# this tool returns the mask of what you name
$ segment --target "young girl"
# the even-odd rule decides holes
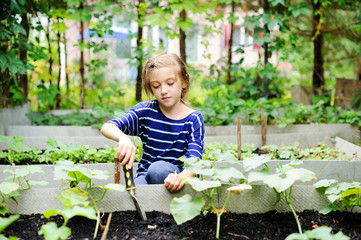
[[[138,136],[141,138],[143,145],[143,152],[142,157],[139,162],[138,169],[134,180],[136,184],[164,184],[166,188],[173,192],[179,191],[183,186],[183,180],[194,175],[188,170],[183,168],[183,162],[178,160],[181,156],[202,158],[204,131],[204,127],[203,118],[200,112],[192,109],[186,105],[184,98],[189,88],[189,76],[184,63],[176,54],[168,53],[164,53],[151,57],[144,66],[142,77],[144,90],[149,98],[151,93],[156,99],[139,103],[132,108],[124,115],[109,121],[103,125],[101,131],[104,136],[110,139],[117,141],[119,145],[116,156],[121,159],[121,166],[128,164],[130,169],[133,164],[136,152],[136,148],[127,135]]]

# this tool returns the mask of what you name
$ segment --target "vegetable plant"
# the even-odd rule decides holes
[[[349,183],[345,182],[339,182],[334,179],[325,179],[319,181],[314,184],[314,187],[322,192],[326,195],[328,199],[331,203],[323,209],[318,212],[323,214],[327,214],[333,211],[350,211],[357,206],[361,206],[361,182],[353,182]]]
[[[45,181],[38,181],[28,180],[27,176],[30,174],[35,174],[44,173],[42,168],[38,166],[27,166],[23,167],[13,170],[6,168],[4,169],[3,173],[10,173],[11,175],[6,178],[4,182],[0,183],[0,195],[2,199],[0,203],[0,214],[5,215],[8,209],[5,205],[5,202],[10,199],[12,199],[17,202],[16,198],[19,194],[18,189],[28,190],[29,189],[36,185],[46,185],[49,183]]]
[[[104,149],[93,149],[86,145],[77,146],[71,143],[62,143],[61,141],[57,141],[49,137],[47,141],[47,146],[45,150],[39,150],[30,148],[27,146],[23,145],[23,137],[14,137],[15,140],[9,141],[8,137],[0,135],[0,140],[8,141],[8,150],[4,151],[0,151],[0,159],[11,164],[21,164],[30,162],[33,163],[44,163],[53,164],[60,160],[69,160],[78,163],[112,162],[113,157],[116,153],[116,149],[105,145]],[[136,158],[140,159],[142,152],[142,144],[140,141],[133,143],[138,146]]]
[[[96,220],[96,224],[94,232],[94,238],[96,238],[100,221],[100,212],[96,204],[103,199],[108,190],[125,191],[125,186],[118,184],[108,184],[104,186],[100,186],[94,183],[93,180],[98,179],[103,180],[112,176],[109,172],[100,170],[86,168],[80,165],[74,164],[73,162],[64,160],[66,161],[58,161],[55,166],[54,177],[57,180],[65,180],[69,182],[70,188],[63,191],[61,195],[57,198],[65,205],[64,209],[60,210],[51,209],[45,212],[44,215],[47,219],[54,215],[61,215],[64,219],[64,223],[59,229],[54,222],[50,222],[41,227],[39,234],[44,235],[46,239],[53,239],[53,234],[55,231],[58,235],[56,239],[66,239],[71,234],[71,230],[65,225],[68,223],[69,219],[75,216],[81,216]],[[95,198],[96,195],[93,190],[97,188],[102,190],[102,194],[99,198]]]
[[[321,240],[347,240],[350,238],[346,236],[340,231],[335,234],[332,233],[332,229],[331,227],[321,226],[323,227],[318,227],[314,229],[310,230],[304,232],[304,234],[294,233],[290,235],[285,239],[288,240],[312,240],[316,239]]]
[[[14,222],[21,216],[17,214],[18,215],[12,215],[6,218],[7,217],[0,217],[0,239],[3,240],[15,240],[18,238],[14,237],[11,237],[7,238],[1,234],[1,232]]]
[[[260,156],[259,157],[245,158],[243,161],[243,166],[245,171],[254,170],[263,165],[266,166],[261,170],[249,172],[248,177],[249,183],[257,181],[262,181],[274,190],[276,194],[276,203],[280,201],[282,195],[286,203],[292,212],[297,224],[298,229],[300,234],[302,234],[302,230],[300,222],[296,213],[292,205],[292,192],[293,186],[296,181],[300,181],[304,182],[309,181],[315,178],[315,173],[306,169],[302,168],[296,168],[296,166],[301,164],[301,161],[291,161],[291,163],[282,165],[283,164],[278,164],[275,174],[274,172],[273,174],[267,164],[270,160],[270,157]]]
[[[217,153],[215,154],[217,158],[213,158],[213,161],[207,160],[200,160],[197,158],[180,158],[185,164],[185,168],[191,171],[199,177],[191,177],[186,179],[184,182],[190,184],[195,191],[202,193],[204,197],[197,197],[193,199],[190,195],[187,194],[179,198],[173,198],[171,205],[171,212],[178,225],[192,219],[201,213],[202,209],[207,211],[211,210],[215,213],[217,217],[216,238],[219,239],[221,221],[221,217],[224,212],[228,202],[229,202],[231,193],[237,194],[241,194],[244,190],[251,189],[251,186],[247,184],[240,184],[245,177],[242,173],[232,166],[216,167],[214,165],[216,161],[221,161],[235,164],[239,164],[239,162],[232,154],[226,153]],[[231,183],[235,184],[234,186],[227,188],[228,194],[226,199],[222,206],[218,207],[215,203],[216,198],[220,192],[222,184],[227,184]],[[206,206],[206,200],[208,201],[208,205]]]
[[[23,144],[23,139],[25,139],[21,136],[13,136],[10,140],[10,138],[6,136],[0,135],[0,142],[3,142],[7,144],[7,152],[1,151],[0,154],[0,158],[4,158],[5,159],[11,164],[19,163],[22,159],[27,158],[36,158],[36,157],[40,152],[39,150],[33,149]]]

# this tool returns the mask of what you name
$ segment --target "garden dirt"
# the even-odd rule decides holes
[[[208,240],[215,239],[216,219],[216,215],[211,213],[200,215],[193,219],[178,226],[171,215],[158,212],[147,212],[148,219],[144,221],[140,220],[135,211],[113,212],[107,239],[128,239],[132,240],[143,239],[149,240],[158,239],[170,240],[189,239],[199,240],[206,239]],[[271,240],[285,239],[289,234],[298,232],[297,226],[292,213],[278,213],[274,210],[266,213],[252,214],[244,214],[226,213],[222,214],[220,239],[265,240]],[[334,233],[341,231],[352,239],[361,239],[361,213],[339,212],[333,212],[327,215],[319,214],[317,211],[307,210],[302,212],[298,213],[303,230],[310,230],[322,226],[328,226],[332,228]],[[38,236],[38,232],[41,226],[49,221],[54,221],[59,225],[63,224],[60,216],[54,216],[48,220],[38,213],[37,215],[23,215],[2,233],[6,236],[15,236],[21,239],[43,239],[43,236]],[[72,234],[69,239],[86,240],[95,239],[92,237],[95,227],[95,221],[80,217],[75,217],[70,220],[67,226],[71,228]],[[108,214],[102,215],[102,225],[106,223]],[[102,233],[100,230],[96,239],[100,239]]]

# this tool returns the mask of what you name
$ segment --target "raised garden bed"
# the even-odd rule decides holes
[[[214,238],[216,219],[215,214],[209,213],[204,216],[199,216],[194,219],[177,226],[172,216],[167,214],[171,213],[171,204],[174,199],[188,195],[195,198],[204,196],[188,184],[179,193],[170,193],[161,185],[138,186],[136,191],[138,200],[145,211],[150,215],[149,220],[141,221],[135,217],[135,209],[132,200],[127,192],[109,191],[97,206],[103,212],[113,212],[114,216],[108,236],[114,239],[141,238],[145,234],[147,239],[172,239],[187,238],[191,239]],[[230,239],[262,239],[267,236],[271,239],[284,239],[287,235],[297,232],[297,226],[289,210],[289,206],[284,200],[275,204],[275,191],[270,187],[256,182],[252,185],[252,189],[246,191],[240,195],[231,195],[228,201],[229,185],[223,184],[217,191],[217,197],[213,199],[213,205],[220,206],[229,201],[225,208],[229,213],[222,214],[222,225],[221,238]],[[345,234],[357,239],[360,231],[359,225],[351,225],[345,217],[356,219],[360,218],[359,214],[344,213],[339,219],[337,214],[323,216],[315,212],[327,206],[329,202],[327,196],[317,191],[313,185],[316,180],[309,180],[305,183],[299,182],[292,187],[293,208],[298,214],[304,231],[323,225],[332,226],[335,234],[345,223],[350,226]],[[20,191],[21,195],[17,197],[18,204],[11,200],[7,201],[8,213],[20,213],[26,216],[20,218],[20,223],[24,222],[26,218],[37,219],[43,223],[48,221],[40,215],[50,209],[62,209],[63,205],[56,197],[62,194],[62,186],[69,186],[68,182],[52,180],[54,166],[48,165],[42,165],[45,173],[29,176],[29,180],[45,180],[51,183],[46,186],[35,186],[31,190]],[[318,179],[324,179],[335,178],[339,181],[352,181],[360,179],[360,161],[317,161],[305,160],[301,168],[312,170]],[[92,238],[89,232],[93,231],[95,221],[76,217],[68,223],[68,227],[72,228],[73,234],[72,239]],[[114,164],[89,164],[81,166],[93,169],[106,170],[113,172]],[[222,162],[216,164],[215,167],[233,166],[235,170],[246,172],[243,164],[233,164]],[[291,162],[283,160],[273,160],[267,163],[270,171],[274,172],[279,163],[284,164]],[[21,234],[17,229],[18,224],[14,224],[5,232],[10,235]],[[112,178],[105,180],[97,180],[93,182],[99,185],[103,185],[114,182]],[[101,194],[101,189],[93,188],[92,192],[97,199]],[[285,223],[291,227],[286,229],[283,225],[279,225],[282,221],[277,218],[289,219]],[[60,217],[52,217],[51,221],[61,222]],[[79,226],[86,231],[88,235],[79,232]],[[36,226],[31,232],[37,232],[40,226]],[[331,224],[332,220],[335,224],[335,217],[338,222],[337,226]],[[129,228],[138,224],[141,228]],[[22,168],[20,166],[14,166],[10,169]],[[244,220],[253,218],[255,222]],[[354,211],[360,212],[360,208],[355,208]],[[6,176],[1,174],[0,181]],[[268,223],[266,219],[274,220]],[[247,224],[251,223],[256,229]],[[122,219],[117,217],[124,217],[128,220]],[[107,217],[103,217],[103,223]],[[202,221],[201,225],[196,221]],[[31,239],[42,239],[35,237]]]

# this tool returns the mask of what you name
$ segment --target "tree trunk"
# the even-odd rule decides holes
[[[324,62],[322,53],[323,41],[323,34],[320,30],[320,14],[315,14],[321,10],[321,1],[318,1],[315,5],[314,1],[312,1],[313,11],[313,32],[314,54],[314,61],[313,74],[312,78],[313,82],[312,82],[314,92],[318,92],[320,93],[321,88],[323,88],[325,84],[324,75]]]
[[[61,97],[60,93],[60,89],[61,71],[61,51],[60,46],[61,40],[61,36],[59,31],[57,31],[57,37],[58,53],[59,65],[58,70],[59,70],[58,74],[57,83],[57,89],[59,92],[56,96],[56,104],[55,108],[58,109],[60,108]],[[58,18],[58,24],[60,20]]]
[[[23,90],[24,102],[25,104],[28,100],[28,78],[27,73],[25,73],[20,75],[20,81],[19,85]],[[27,14],[25,13],[21,15],[22,21],[21,23],[26,33],[27,34],[23,37],[26,39],[27,42],[29,35],[29,24],[27,16]],[[25,46],[22,46],[21,45],[19,54],[21,62],[27,62],[27,48],[26,50]]]
[[[46,36],[48,43],[49,60],[49,75],[52,76],[52,67],[53,63],[52,52],[51,46],[50,33],[50,15],[48,18],[48,23],[47,27]],[[50,79],[50,85],[52,84],[51,77]]]
[[[138,30],[137,43],[137,47],[138,53],[136,53],[137,63],[138,63],[137,70],[136,89],[136,101],[139,102],[141,101],[142,97],[142,72],[143,52],[142,44],[143,28],[143,17],[140,11],[139,6],[143,1],[144,0],[140,0],[138,6],[137,5],[138,19]]]
[[[68,96],[69,92],[69,78],[67,66],[67,47],[66,32],[63,33],[64,50],[65,55],[64,56],[64,66],[65,72],[66,88],[66,93]]]
[[[81,101],[80,108],[83,109],[85,108],[85,87],[84,68],[84,52],[81,47],[80,54],[80,69],[81,87]],[[84,41],[84,23],[82,20],[80,23],[80,29],[81,43],[79,44],[83,45]],[[82,2],[80,5],[80,9],[84,11],[84,7]]]
[[[358,69],[357,78],[360,82],[361,80],[361,59],[359,60],[358,61]]]
[[[180,27],[180,56],[182,60],[186,63],[186,34]],[[180,16],[182,19],[182,21],[186,21],[187,14],[185,10],[183,10],[180,12]]]
[[[233,35],[234,27],[234,23],[232,20],[231,24],[230,37],[229,41],[228,54],[228,64],[227,79],[227,83],[229,86],[232,82],[231,70],[232,66],[232,53]],[[232,12],[235,13],[235,3],[236,2],[232,1]]]
[[[267,74],[265,74],[264,79],[264,96],[267,100],[269,97],[269,80],[267,76]],[[266,41],[264,44],[264,65],[265,71],[267,68],[269,53],[268,44]],[[268,0],[265,0],[264,3],[264,9],[265,13],[268,13],[269,11],[269,5]],[[265,35],[270,32],[267,25],[265,25]]]

